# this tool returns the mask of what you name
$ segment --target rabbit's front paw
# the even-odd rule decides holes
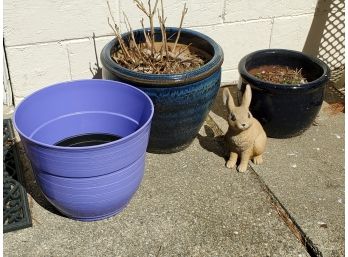
[[[237,170],[242,173],[246,172],[248,166],[246,165],[242,165],[242,164],[238,166]]]
[[[226,164],[226,167],[230,169],[233,169],[234,168],[236,164],[236,160],[228,160]]]
[[[258,165],[263,163],[263,160],[262,155],[257,155],[259,156],[255,156],[253,159],[254,164],[257,164]]]

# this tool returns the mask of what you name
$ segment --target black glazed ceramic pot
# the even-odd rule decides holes
[[[150,97],[153,102],[155,107],[155,111],[152,123],[148,151],[156,153],[168,153],[181,151],[189,145],[196,136],[206,117],[210,109],[219,89],[221,80],[221,67],[223,60],[223,52],[220,46],[210,38],[198,32],[192,30],[182,29],[179,43],[184,44],[188,44],[206,53],[209,57],[207,62],[198,69],[179,74],[149,74],[133,71],[125,68],[115,62],[112,58],[112,54],[119,46],[118,40],[114,39],[107,44],[103,49],[101,55],[103,79],[122,81],[137,87],[142,90]],[[166,28],[167,38],[171,38],[174,42],[178,28]],[[134,33],[137,42],[144,42],[143,30],[135,30]],[[155,41],[161,41],[161,33],[159,28],[155,28]],[[126,41],[129,36],[129,33],[121,35]]]
[[[286,138],[299,135],[305,131],[312,124],[320,109],[323,101],[325,86],[329,79],[330,71],[327,65],[317,58],[309,56],[301,52],[291,50],[279,49],[268,49],[257,51],[249,54],[240,60],[238,68],[241,78],[242,83],[241,87],[243,91],[246,84],[250,84],[252,91],[252,101],[250,106],[250,110],[263,126],[268,137],[279,138]],[[264,65],[276,65],[287,66],[294,69],[302,69],[302,74],[306,77],[308,82],[300,85],[284,85],[267,82],[261,80],[249,73],[250,70]]]

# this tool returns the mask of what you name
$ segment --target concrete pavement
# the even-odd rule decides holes
[[[61,215],[45,200],[35,182],[27,160],[22,150],[21,158],[24,164],[27,187],[33,220],[33,227],[4,234],[4,256],[183,256],[340,256],[344,255],[344,114],[333,110],[331,105],[325,103],[315,124],[301,136],[289,139],[269,139],[264,164],[257,166],[251,165],[247,173],[242,174],[224,167],[226,152],[221,134],[227,128],[220,94],[207,120],[194,142],[182,152],[166,155],[147,154],[146,171],[142,184],[127,208],[118,215],[102,221],[86,223],[71,220]],[[334,96],[329,102],[340,101]]]
[[[308,250],[315,256],[344,256],[344,207],[345,203],[344,194],[344,115],[341,111],[344,104],[344,95],[329,86],[326,91],[325,101],[312,127],[299,136],[287,139],[268,139],[267,148],[264,158],[265,162],[261,165],[255,165],[251,162],[252,169],[257,173],[261,180],[269,188],[269,193],[273,195],[276,202],[280,203],[288,218],[293,224],[288,225],[294,227],[295,231],[302,240],[306,242]],[[227,129],[227,125],[224,119],[226,113],[221,101],[221,92],[211,112],[211,117],[223,134]],[[236,87],[230,87],[231,91],[236,92]]]
[[[118,215],[102,221],[86,223],[71,220],[60,215],[42,196],[34,180],[28,163],[24,158],[27,187],[33,220],[33,227],[10,233],[4,234],[4,256],[156,256],[297,256],[309,256],[303,246],[296,238],[278,215],[255,173],[240,174],[224,167],[223,149],[219,141],[210,133],[206,134],[204,130],[211,131],[206,123],[197,138],[190,147],[179,153],[167,155],[148,154],[147,159],[145,176],[139,189],[127,208]]]

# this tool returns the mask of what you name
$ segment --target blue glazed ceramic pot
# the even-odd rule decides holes
[[[101,59],[103,66],[103,79],[122,81],[135,86],[142,90],[150,97],[153,102],[155,107],[155,111],[152,123],[148,152],[163,153],[177,152],[184,149],[193,141],[204,121],[210,109],[219,89],[221,80],[221,66],[223,62],[223,52],[220,46],[210,38],[198,32],[190,30],[182,29],[179,43],[187,45],[188,44],[204,53],[208,59],[205,65],[198,69],[179,74],[147,74],[133,71],[125,68],[115,62],[112,58],[112,54],[119,46],[118,42],[115,38],[107,44],[102,51],[101,55]],[[178,28],[167,28],[167,38],[171,38],[174,42]],[[137,30],[133,32],[135,33],[136,42],[144,42],[143,30]],[[160,28],[155,28],[155,41],[161,41],[161,37]],[[122,36],[126,41],[129,36],[128,32]]]
[[[250,109],[253,114],[262,124],[266,132],[267,136],[275,138],[287,138],[299,135],[309,128],[315,119],[321,107],[323,101],[325,88],[330,76],[330,71],[327,65],[317,58],[309,56],[301,52],[284,49],[266,49],[251,53],[240,60],[238,69],[242,79],[242,87],[247,84],[250,84],[253,93]],[[252,68],[257,68],[266,65],[276,65],[287,66],[294,69],[301,69],[308,82],[300,85],[285,85],[272,83],[260,80],[249,72]]]

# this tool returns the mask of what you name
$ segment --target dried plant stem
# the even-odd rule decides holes
[[[133,61],[134,61],[131,57],[120,34],[119,31],[118,27],[115,24],[115,27],[112,26],[108,18],[108,23],[111,28],[114,32],[115,36],[119,42],[120,46],[122,50],[128,58],[129,58]]]
[[[147,65],[150,65],[154,70],[155,68],[152,62],[151,63],[151,59],[145,59],[140,49],[141,45],[140,43],[138,47],[138,43],[137,45],[134,35],[134,33],[128,18],[126,14],[124,13],[123,12],[125,19],[127,25],[128,23],[129,32],[130,30],[131,37],[134,47],[136,50],[141,61]]]
[[[179,56],[189,48],[192,44],[191,42],[190,44],[189,44],[182,48],[181,52],[180,50],[179,52],[175,57],[175,59],[178,59]]]
[[[154,35],[155,35],[154,30],[154,25],[153,20],[156,9],[157,8],[158,0],[156,0],[155,5],[153,9],[151,7],[151,0],[148,0],[149,12],[149,17],[151,32],[151,52],[153,57],[154,55],[155,40]]]
[[[151,53],[153,57],[154,55],[155,42],[154,33],[154,27],[153,18],[155,14],[158,2],[158,0],[156,0],[156,1],[153,9],[151,6],[151,0],[148,0],[148,9],[147,11],[142,1],[140,0],[134,0],[134,1],[139,9],[148,17],[150,25],[150,30],[151,30],[150,34],[151,38],[150,44],[151,42]]]
[[[162,19],[160,15],[158,15],[158,18],[160,23],[160,27],[162,38],[162,44],[160,49],[161,57],[161,62],[163,59],[163,47],[165,43],[164,40],[165,29],[163,27],[162,23]]]
[[[183,46],[179,44],[179,40],[184,18],[188,10],[185,3],[181,17],[180,26],[177,32],[167,37],[166,22],[163,0],[152,0],[154,5],[151,4],[151,0],[148,1],[146,6],[142,0],[133,0],[140,11],[147,16],[150,24],[149,31],[144,27],[144,18],[140,21],[142,28],[139,33],[143,33],[144,38],[143,42],[137,42],[132,26],[126,14],[124,12],[124,22],[129,36],[126,40],[122,38],[119,27],[116,24],[108,1],[107,3],[113,26],[108,18],[109,25],[114,32],[115,36],[119,43],[119,49],[112,53],[114,60],[121,65],[131,70],[139,72],[154,74],[170,74],[179,73],[198,68],[204,64],[204,59],[192,51],[191,44]],[[162,41],[155,42],[155,37],[154,18],[157,10],[157,12]]]
[[[173,50],[174,53],[176,48],[179,38],[180,38],[180,36],[181,32],[184,18],[187,13],[188,9],[186,6],[186,3],[185,3],[182,13],[181,19],[178,32],[174,45]]]
[[[167,44],[168,40],[167,42],[166,28],[165,23],[167,18],[164,15],[164,9],[163,0],[161,0],[161,18],[160,23],[163,29],[162,35],[163,45],[165,49],[166,55],[166,60],[168,60],[168,46]],[[159,14],[159,11],[158,12]]]
[[[178,51],[180,52],[173,58],[176,60],[178,60],[180,55],[186,51],[192,44],[191,43],[187,45],[180,50],[182,51]],[[188,61],[188,59],[183,59],[185,60],[180,60],[179,64],[180,63],[182,63]],[[178,62],[174,64],[173,69],[175,69],[178,64]]]
[[[112,13],[109,2],[107,0],[107,2],[109,13],[111,17],[114,24],[115,25],[111,25],[109,18],[108,19],[108,23],[111,28],[114,32],[115,36],[118,40],[121,48],[122,50],[128,58],[130,58],[134,63],[134,59],[132,59],[128,51],[126,46],[125,45],[124,41],[121,36],[120,33],[119,27],[117,26],[113,15],[112,14]]]
[[[123,14],[125,19],[126,27],[127,25],[129,32],[130,30],[131,37],[134,47],[138,53],[141,58],[142,56],[140,50],[136,42],[134,35],[134,33],[128,18],[126,14],[124,12]],[[146,62],[145,59],[144,61]]]
[[[151,46],[150,41],[145,29],[144,24],[144,20],[142,17],[141,23],[142,27],[145,40],[145,41],[147,48],[151,48]]]
[[[149,16],[149,14],[146,9],[143,3],[144,2],[142,2],[139,0],[134,0],[134,1],[136,4],[139,10],[140,10],[147,16]]]

